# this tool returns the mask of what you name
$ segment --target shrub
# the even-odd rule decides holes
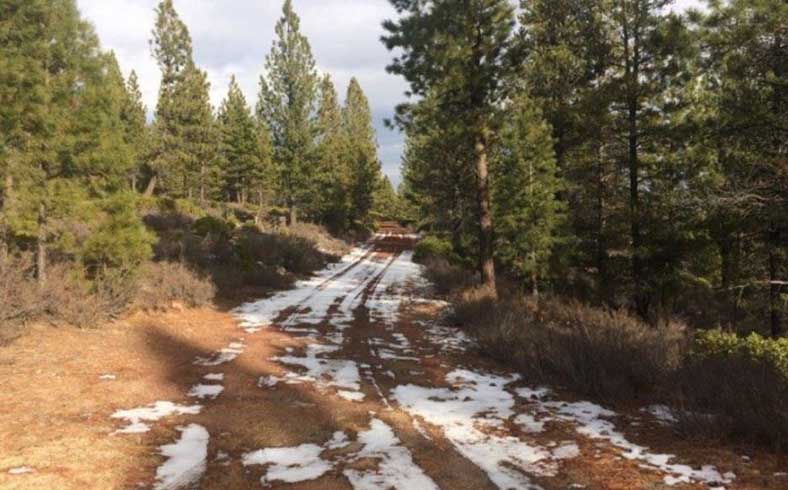
[[[478,290],[470,290],[460,299],[455,307],[454,318],[461,324],[469,327],[486,353],[519,368],[531,378],[560,384],[580,393],[607,400],[628,400],[652,393],[680,367],[686,347],[684,328],[676,324],[660,328],[650,326],[622,312],[610,312],[585,306],[576,302],[552,299],[534,300],[526,297],[496,302]]]
[[[208,279],[198,274],[182,264],[169,262],[145,263],[141,272],[139,289],[134,302],[135,306],[145,309],[164,309],[170,307],[173,302],[180,302],[191,307],[202,306],[211,303],[216,293],[213,283]]]
[[[766,339],[756,334],[743,338],[731,333],[713,330],[699,333],[695,340],[691,354],[679,377],[680,390],[677,404],[686,409],[680,412],[682,427],[690,433],[698,432],[771,443],[780,449],[788,449],[788,339]]]
[[[432,284],[438,294],[446,295],[459,288],[468,287],[477,280],[475,274],[470,273],[467,269],[452,264],[446,258],[438,257],[432,257],[425,260],[423,263],[425,267],[425,275]]]
[[[429,260],[434,259],[444,259],[451,262],[457,262],[456,258],[456,254],[450,241],[438,237],[433,235],[429,235],[420,240],[417,244],[414,251],[413,260],[420,263],[425,263]]]
[[[82,260],[93,271],[102,271],[108,268],[117,269],[126,273],[135,269],[144,261],[150,259],[154,238],[137,215],[134,205],[135,197],[130,194],[119,194],[103,203],[102,207],[103,215],[98,227],[88,238],[82,248]]]
[[[339,257],[345,255],[350,251],[350,247],[346,242],[332,237],[326,229],[318,225],[307,223],[298,223],[280,230],[286,235],[300,238],[312,242],[317,249],[322,253]]]

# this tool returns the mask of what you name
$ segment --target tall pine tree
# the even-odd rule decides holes
[[[506,48],[511,45],[515,23],[514,8],[508,0],[464,0],[459,4],[453,0],[438,0],[431,2],[416,0],[390,0],[400,14],[399,20],[385,22],[384,27],[389,33],[383,40],[388,48],[400,52],[389,69],[393,73],[403,75],[410,84],[412,94],[420,97],[429,96],[434,98],[446,121],[463,126],[468,132],[468,137],[474,144],[473,162],[476,170],[477,183],[475,193],[477,197],[479,225],[478,237],[479,266],[484,284],[492,296],[497,296],[494,261],[493,220],[490,202],[489,167],[489,145],[495,134],[498,114],[502,103],[507,98],[505,81],[513,74],[516,64],[510,62],[510,51]]]
[[[243,94],[240,89],[234,76],[232,76],[228,93],[220,108],[218,118],[221,139],[220,152],[222,164],[221,175],[222,194],[225,199],[234,201],[240,204],[245,204],[253,187],[254,175],[259,166],[261,157],[257,129],[250,109]]]
[[[314,112],[318,80],[315,63],[308,40],[300,31],[300,20],[293,8],[292,0],[285,0],[281,17],[276,26],[276,39],[266,61],[266,74],[260,80],[260,91],[257,111],[258,118],[266,122],[271,133],[278,180],[278,192],[285,205],[289,208],[291,225],[297,222],[298,209],[304,206],[313,190],[313,150],[315,133]]]
[[[349,193],[350,199],[350,221],[363,225],[369,225],[369,215],[374,202],[374,197],[380,178],[380,165],[377,155],[377,145],[369,103],[357,80],[352,77],[347,92],[344,113],[344,125],[349,143],[348,162],[350,169]]]

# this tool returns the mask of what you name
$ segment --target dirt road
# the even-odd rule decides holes
[[[239,325],[223,348],[211,352],[171,337],[147,339],[171,362],[168,377],[183,390],[176,402],[162,401],[113,411],[108,420],[114,430],[108,439],[147,448],[150,458],[124,476],[123,488],[188,489],[221,489],[274,488],[327,490],[648,489],[671,488],[780,488],[781,474],[763,475],[757,480],[745,461],[731,451],[698,449],[671,436],[668,417],[659,407],[619,415],[587,401],[569,399],[495,366],[475,353],[473,342],[460,331],[442,325],[440,312],[447,305],[428,299],[428,286],[411,255],[412,238],[393,228],[293,289],[234,310]],[[26,476],[35,481],[36,469],[17,466],[13,475],[0,478],[2,488],[45,488],[25,485]],[[165,438],[169,441],[152,445],[152,440]]]

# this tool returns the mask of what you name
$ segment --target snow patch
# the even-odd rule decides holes
[[[178,431],[182,433],[180,439],[173,444],[165,445],[160,448],[161,454],[167,458],[166,462],[157,469],[155,490],[171,490],[177,488],[185,488],[198,482],[206,470],[207,451],[210,436],[205,428],[196,424],[192,424],[186,427],[179,427]]]
[[[311,480],[321,477],[334,467],[331,463],[322,459],[320,455],[326,448],[313,444],[305,444],[296,447],[270,448],[258,450],[244,455],[242,461],[243,466],[258,465],[269,465],[265,473],[261,478],[261,483],[266,486],[273,482],[278,481],[289,483],[293,483]]]
[[[731,473],[721,474],[713,465],[704,465],[697,469],[685,464],[670,463],[676,457],[671,454],[659,454],[649,452],[648,448],[628,441],[622,433],[616,430],[615,425],[605,418],[614,417],[618,414],[590,402],[583,401],[575,403],[545,402],[544,406],[548,409],[555,410],[557,417],[575,423],[577,432],[591,439],[597,439],[606,440],[615,446],[625,451],[620,455],[626,459],[639,461],[645,466],[666,474],[663,479],[666,484],[670,486],[679,484],[702,483],[711,486],[719,486],[730,483],[735,479],[735,474]]]
[[[465,370],[455,370],[448,374],[446,379],[455,388],[429,388],[411,385],[399,386],[392,391],[393,396],[408,413],[442,429],[445,435],[460,453],[481,468],[495,485],[504,490],[513,489],[533,490],[541,488],[529,480],[525,473],[548,476],[555,473],[556,467],[551,454],[547,449],[532,445],[513,437],[499,434],[497,430],[503,427],[505,421],[513,416],[514,397],[504,389],[508,384],[518,380],[517,376],[505,377],[483,374]]]
[[[26,466],[20,466],[22,467],[18,467],[12,468],[8,470],[8,474],[13,475],[20,475],[25,474],[32,473],[35,471],[31,468]]]
[[[343,472],[355,490],[439,490],[438,486],[414,463],[409,450],[400,445],[400,441],[388,425],[377,419],[373,419],[369,430],[359,433],[357,440],[365,446],[353,457],[354,460],[367,459],[373,459],[378,461],[377,470],[365,470],[347,469]]]
[[[127,410],[117,411],[110,417],[116,419],[123,419],[130,423],[127,426],[115,431],[115,434],[131,434],[148,432],[151,428],[144,422],[153,422],[172,415],[192,415],[199,414],[202,408],[201,404],[188,406],[180,405],[167,401],[159,401],[147,407],[143,407]]]
[[[198,384],[193,386],[187,396],[203,399],[215,399],[222,393],[224,389],[222,385],[212,384]]]
[[[193,364],[208,367],[213,367],[233,361],[244,351],[244,344],[239,342],[232,342],[229,346],[218,351],[208,357],[197,357]]]

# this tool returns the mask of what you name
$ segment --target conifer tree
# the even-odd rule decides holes
[[[373,197],[380,179],[380,165],[377,155],[377,145],[370,107],[367,99],[356,79],[352,77],[347,92],[344,113],[344,125],[349,143],[348,162],[350,169],[350,179],[349,188],[351,221],[361,224],[367,224],[374,201]]]
[[[240,204],[246,203],[255,179],[255,171],[260,165],[261,154],[259,146],[258,133],[251,111],[241,90],[237,83],[235,76],[232,76],[228,93],[219,110],[218,120],[221,137],[220,152],[222,164],[221,175],[222,195]]]
[[[35,163],[35,149],[38,142],[51,136],[51,127],[47,109],[48,95],[46,81],[47,34],[51,13],[45,0],[9,0],[0,5],[0,178],[2,182],[0,189],[0,261],[4,260],[8,252],[14,227],[12,222],[18,211],[14,197],[20,182]]]
[[[315,216],[334,231],[343,231],[347,228],[351,204],[348,195],[350,184],[349,138],[344,126],[343,115],[335,87],[329,75],[324,75],[320,85],[320,99],[318,105],[318,117],[317,121],[318,131],[317,156],[318,160],[315,177],[316,191],[314,195]]]
[[[293,8],[292,0],[285,0],[280,18],[276,26],[276,39],[265,63],[266,73],[260,80],[260,93],[257,111],[258,118],[266,122],[271,133],[274,158],[277,168],[278,192],[285,205],[289,208],[291,225],[297,222],[298,209],[304,206],[312,189],[313,163],[313,152],[315,129],[313,117],[318,79],[314,61],[308,40],[300,31],[300,20]]]
[[[528,279],[534,295],[538,294],[540,281],[547,272],[549,260],[554,247],[559,240],[558,231],[564,219],[564,205],[556,196],[563,187],[557,175],[556,161],[550,134],[551,130],[534,103],[527,96],[519,96],[509,108],[510,115],[501,131],[501,138],[493,165],[493,205],[496,222],[496,253],[502,263],[519,275]]]
[[[182,185],[180,195],[191,198],[197,198],[203,204],[216,187],[219,170],[217,153],[219,138],[210,98],[210,84],[207,79],[207,73],[190,63],[185,72],[184,82],[176,100],[179,105],[181,144],[184,152],[182,173],[179,177],[182,183],[176,181],[175,186]]]
[[[479,264],[483,282],[493,297],[497,296],[493,255],[493,220],[490,203],[488,156],[490,143],[495,134],[496,117],[502,102],[506,97],[506,81],[514,71],[515,64],[509,62],[510,54],[507,48],[511,43],[515,23],[514,8],[508,0],[465,0],[459,4],[452,0],[425,2],[418,0],[390,0],[400,14],[398,21],[386,21],[383,26],[389,33],[383,40],[388,48],[402,50],[388,70],[403,75],[410,84],[412,94],[421,97],[428,95],[434,99],[448,122],[464,126],[474,144],[473,162],[476,170],[477,182],[476,190],[479,224],[478,238]]]
[[[171,0],[162,0],[156,8],[156,22],[151,43],[152,53],[158,64],[162,74],[159,96],[155,116],[152,167],[153,172],[145,192],[148,196],[153,193],[158,184],[162,184],[164,191],[182,197],[188,193],[188,182],[187,173],[194,164],[194,156],[190,154],[185,134],[187,121],[195,118],[185,110],[189,105],[189,94],[194,92],[194,86],[197,82],[197,70],[194,66],[191,37],[186,26],[179,17]],[[192,90],[185,89],[191,85]]]
[[[126,95],[121,112],[121,116],[124,126],[125,141],[133,153],[133,166],[130,176],[130,188],[136,192],[138,185],[138,180],[143,173],[146,166],[146,161],[149,151],[149,133],[146,116],[147,110],[142,100],[142,96],[136,71],[132,70],[126,83]]]

